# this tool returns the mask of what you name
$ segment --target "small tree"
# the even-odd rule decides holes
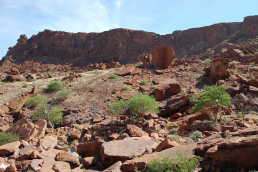
[[[191,97],[192,100],[197,101],[193,108],[193,109],[197,111],[208,112],[208,113],[213,121],[217,123],[218,113],[224,106],[229,106],[231,103],[231,98],[229,94],[227,93],[226,92],[227,87],[225,85],[217,86],[213,85],[215,86],[205,86],[204,88],[205,92]]]
[[[50,104],[49,101],[51,100],[44,95],[37,95],[36,97],[30,98],[26,101],[24,105],[27,106],[36,106],[32,117],[36,119],[45,119],[47,122],[48,127],[53,128],[55,124],[56,125],[62,124],[63,114],[62,112],[63,108],[53,107],[52,106],[55,101],[52,101]]]

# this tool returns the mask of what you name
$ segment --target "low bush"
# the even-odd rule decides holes
[[[202,138],[202,132],[198,131],[193,131],[195,132],[189,133],[189,137],[194,140],[197,140],[198,138]]]
[[[54,81],[54,82],[48,84],[47,87],[47,91],[51,91],[49,92],[54,91],[55,91],[59,90],[63,88],[63,84],[62,83],[58,81]]]
[[[142,62],[139,62],[134,65],[135,67],[143,64]]]
[[[149,83],[145,80],[142,80],[141,83],[143,85],[145,85]]]
[[[48,68],[47,66],[47,71],[52,71],[53,69],[52,65],[51,67],[50,65]]]
[[[119,76],[114,74],[112,74],[112,75],[107,78],[110,79],[115,79],[119,78]]]
[[[0,132],[0,146],[7,144],[11,142],[19,141],[20,138],[21,137],[15,134],[4,132]]]
[[[127,91],[131,89],[129,88],[131,87],[125,86],[120,90],[124,91]]]
[[[207,62],[213,61],[209,58],[204,60],[206,61]]]
[[[23,86],[24,87],[28,87],[30,85],[28,83],[24,83]]]
[[[65,90],[62,90],[57,93],[57,97],[64,98],[66,98],[73,94],[73,91],[68,89],[63,89]]]
[[[29,98],[25,101],[24,106],[36,106],[42,102],[44,100],[48,101],[47,102],[51,99],[49,99],[44,95],[39,94],[34,97],[30,98]]]
[[[255,62],[251,62],[251,63],[248,64],[251,65],[253,65],[251,66],[255,65]]]
[[[191,157],[190,153],[187,153],[177,152],[176,156],[172,158],[171,158],[168,156],[162,156],[158,158],[153,159],[150,163],[148,163],[144,169],[143,168],[142,172],[170,172],[174,171],[179,172],[189,172],[193,171],[200,166],[200,161],[202,158],[198,156],[192,157]],[[135,171],[137,171],[139,172],[136,168]]]
[[[180,137],[177,135],[168,135],[168,137],[172,138],[174,140],[179,141]]]

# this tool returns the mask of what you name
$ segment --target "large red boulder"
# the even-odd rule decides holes
[[[173,95],[177,94],[181,92],[181,85],[176,80],[171,78],[166,78],[168,79],[165,79],[161,81],[159,81],[159,85],[155,87],[154,92],[155,90],[155,96],[157,101],[159,101],[167,97],[169,97]]]
[[[129,66],[117,72],[117,75],[123,76],[126,75],[130,75],[133,71],[135,69],[134,66]]]

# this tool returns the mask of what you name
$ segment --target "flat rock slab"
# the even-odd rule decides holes
[[[117,140],[115,141],[114,141],[103,143],[100,152],[102,160],[102,164],[105,166],[110,166],[116,162],[119,161],[125,162],[127,160],[142,156],[143,154],[150,153],[156,148],[157,144],[155,141],[149,140]]]
[[[176,156],[178,152],[182,152],[183,154],[186,153],[192,154],[193,150],[197,148],[197,144],[195,143],[192,144],[179,146],[177,147],[175,147],[161,151],[162,152],[157,153],[158,155],[169,156],[172,158],[176,157]]]
[[[19,149],[20,143],[20,141],[15,141],[17,142],[13,142],[0,146],[0,156],[2,156],[10,154]]]
[[[135,69],[134,66],[129,66],[117,72],[117,75],[123,76],[126,75],[130,75],[133,71]]]

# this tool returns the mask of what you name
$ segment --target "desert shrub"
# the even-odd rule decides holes
[[[191,100],[196,101],[197,101],[193,108],[194,110],[198,111],[205,112],[209,111],[209,114],[212,120],[215,122],[217,121],[217,117],[218,113],[224,106],[228,106],[231,105],[231,98],[229,94],[227,93],[226,92],[227,87],[225,85],[217,86],[213,85],[215,86],[204,86],[204,88],[205,92],[195,95],[191,97]]]
[[[127,100],[121,99],[120,101],[116,103],[112,103],[109,105],[109,109],[110,109],[112,114],[122,114],[127,110],[129,105],[129,101]]]
[[[168,156],[161,156],[157,158],[152,159],[150,163],[148,163],[144,169],[141,171],[146,172],[167,172],[171,171],[182,172],[194,171],[193,170],[199,167],[201,158],[202,157],[196,156],[192,158],[190,154],[191,153],[187,153],[177,152],[176,156],[172,158],[171,158]],[[138,171],[137,169],[134,171]]]
[[[208,48],[207,51],[210,51],[211,49],[212,48]]]
[[[24,106],[37,106],[39,104],[44,100],[50,101],[49,100],[51,99],[48,99],[45,95],[41,95],[39,94],[34,97],[30,98],[29,98],[25,101]]]
[[[131,89],[129,88],[131,87],[125,86],[120,90],[124,91],[127,91]]]
[[[47,86],[47,90],[51,92],[52,91],[56,91],[62,89],[63,87],[62,83],[58,81],[54,81],[54,82],[48,84]]]
[[[28,87],[30,85],[28,83],[24,83],[23,85],[24,87]]]
[[[212,61],[209,57],[208,59],[206,59],[204,60],[208,62]]]
[[[231,120],[226,116],[222,116],[221,119],[222,121],[229,122]]]
[[[242,117],[242,112],[237,112],[237,117],[240,118]]]
[[[227,51],[227,48],[223,48],[222,51]]]
[[[159,112],[159,108],[158,103],[155,99],[149,96],[145,95],[145,96],[141,94],[138,94],[134,96],[129,100],[129,107],[130,111],[132,114],[137,116],[142,115],[145,113],[157,113]]]
[[[184,145],[188,145],[193,143],[189,138],[184,144]]]
[[[252,120],[256,123],[258,123],[258,119],[254,119]]]
[[[209,125],[210,126],[212,130],[217,129],[217,130],[221,130],[221,126],[219,122],[210,122]]]
[[[142,80],[141,83],[143,85],[145,85],[149,83],[145,80]]]
[[[202,132],[198,131],[193,131],[195,132],[189,133],[189,137],[194,140],[196,140],[198,138],[202,138]]]
[[[168,137],[172,138],[174,140],[179,141],[180,137],[177,135],[168,135]]]
[[[110,79],[115,79],[119,78],[119,76],[114,74],[112,74],[112,75],[107,78]]]
[[[214,54],[215,53],[214,49],[212,52],[211,50],[211,54]]]
[[[258,114],[258,112],[251,110],[250,109],[249,114]]]
[[[48,127],[52,128],[55,126],[53,125],[58,125],[62,124],[63,113],[62,112],[63,108],[52,107],[52,104],[54,101],[51,103],[48,102],[51,100],[44,95],[38,95],[34,97],[27,99],[27,100],[24,105],[27,106],[36,106],[36,107],[32,116],[33,118],[38,119],[44,119],[47,121]]]
[[[1,85],[5,85],[5,83],[3,82],[1,83],[0,84]]]
[[[47,66],[47,71],[52,71],[53,69],[52,65],[51,67],[50,65],[48,68]]]
[[[250,65],[255,65],[255,62],[251,62],[251,63],[248,64]]]
[[[4,145],[11,142],[19,141],[20,136],[19,136],[15,134],[4,132],[0,132],[0,146]]]
[[[94,71],[98,71],[100,69],[94,69]]]
[[[63,89],[65,90],[62,90],[57,93],[57,97],[63,98],[67,98],[69,96],[73,94],[73,91],[68,89]]]
[[[142,62],[139,62],[134,65],[135,67],[143,64]]]
[[[121,100],[117,103],[111,103],[109,106],[109,108],[113,114],[122,114],[129,108],[131,114],[136,116],[140,116],[145,113],[154,113],[159,112],[158,102],[153,98],[149,96],[145,96],[141,94],[138,94],[134,96],[129,100]]]

